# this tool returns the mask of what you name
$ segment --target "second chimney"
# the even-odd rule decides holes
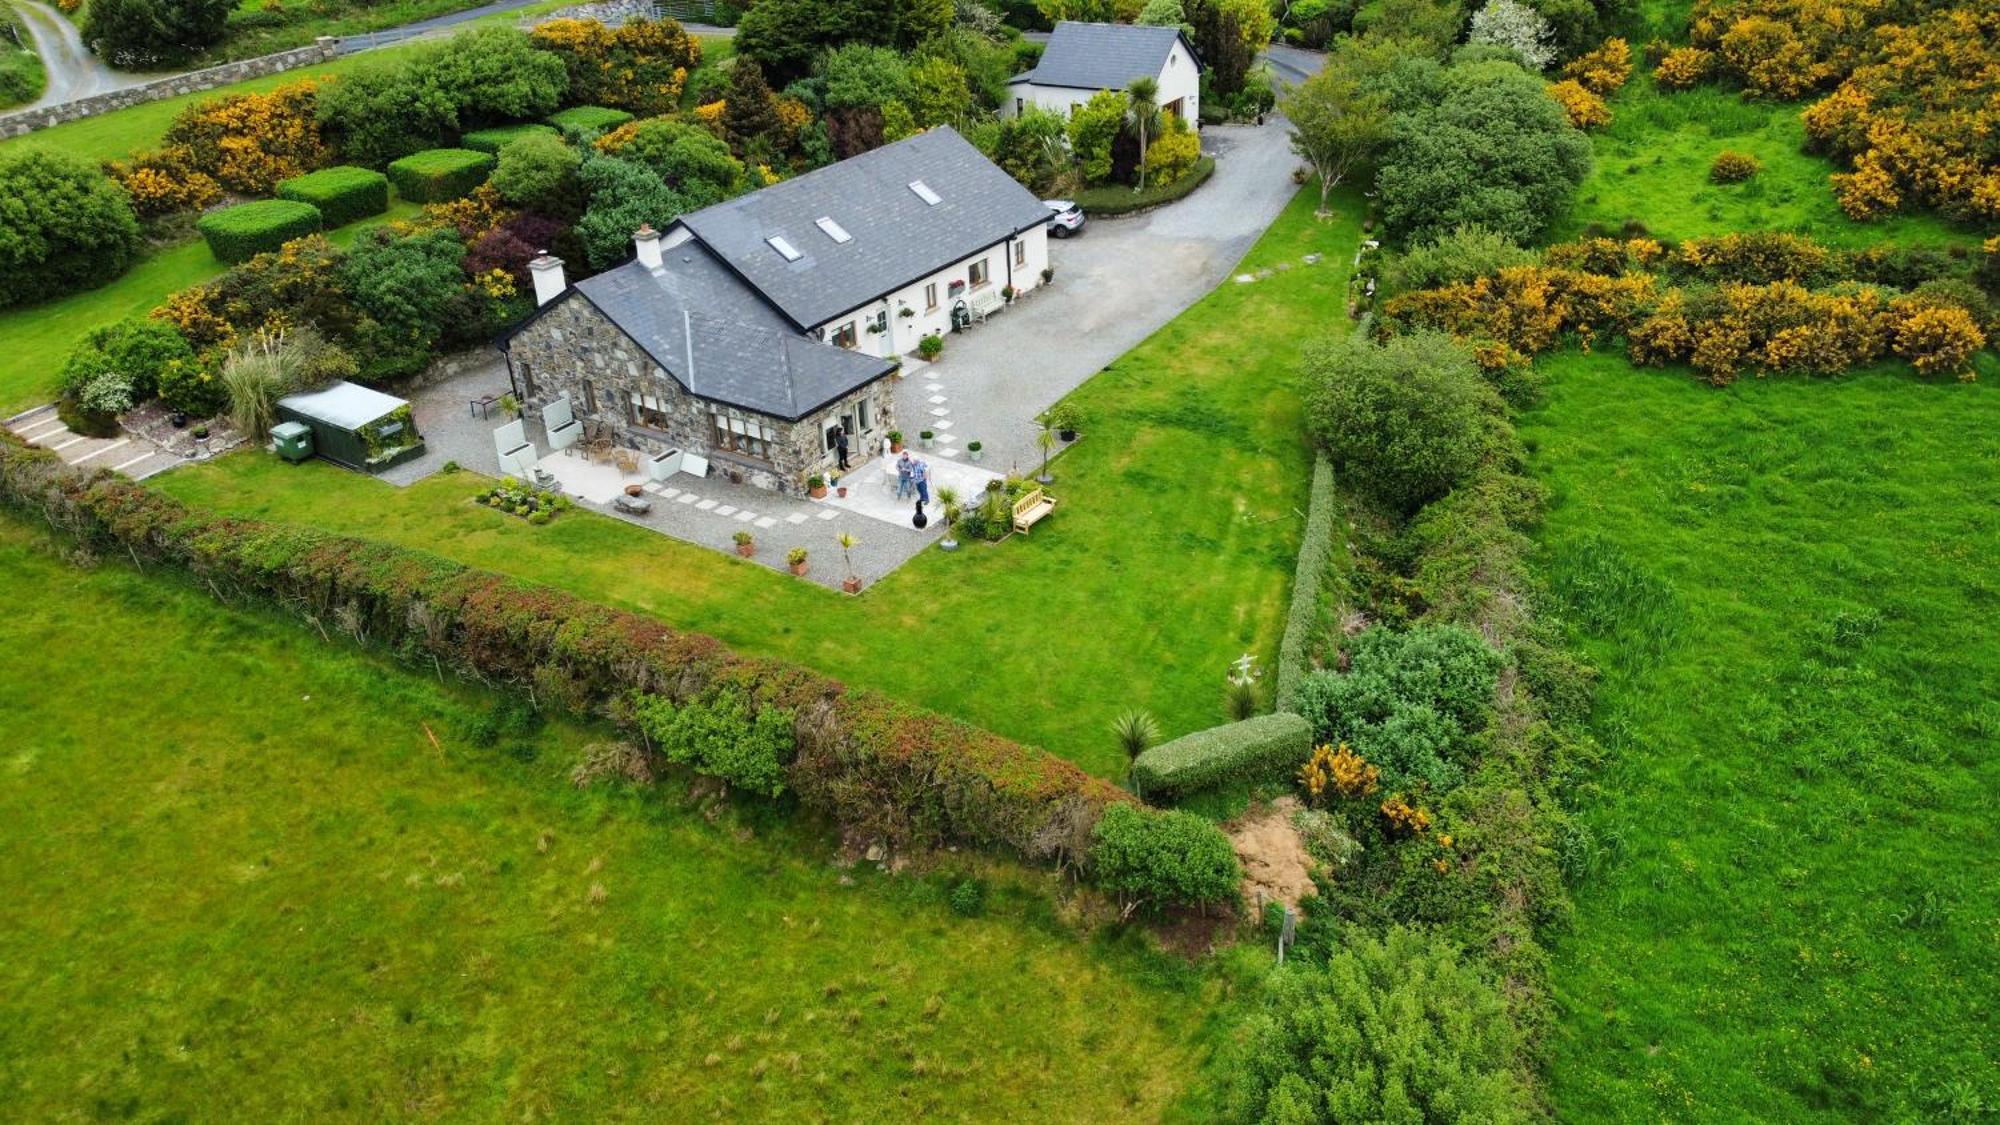
[[[563,293],[567,287],[562,260],[543,251],[528,263],[534,287],[537,306],[545,305]]]
[[[649,224],[643,224],[634,235],[637,259],[644,268],[652,270],[661,268],[663,259],[660,236]]]

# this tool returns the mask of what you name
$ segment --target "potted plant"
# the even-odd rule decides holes
[[[941,336],[935,332],[921,338],[918,345],[919,354],[925,361],[933,361],[944,349],[944,343]]]
[[[754,556],[755,550],[753,535],[748,531],[739,530],[732,535],[739,556],[747,558]]]
[[[941,506],[944,524],[944,534],[940,544],[941,549],[948,552],[957,550],[959,544],[954,535],[955,526],[963,513],[959,502],[960,496],[957,490],[949,485],[937,490],[936,496]]]
[[[497,403],[505,415],[510,419],[518,418],[522,411],[522,406],[518,398],[512,393],[502,394]]]
[[[808,569],[808,551],[802,547],[796,547],[789,550],[787,554],[787,560],[791,574],[801,577],[806,576]]]
[[[1051,283],[1055,273],[1053,266],[1049,266],[1044,268],[1040,273],[1040,277],[1043,284]]]
[[[901,432],[896,430],[891,430],[887,436],[890,443],[890,450],[891,454],[900,453],[903,449],[903,436]]]
[[[920,443],[922,448],[929,449],[933,447],[934,439],[934,432],[927,429],[920,432]]]
[[[848,487],[840,478],[834,477],[833,482],[836,494],[840,498],[846,498],[848,494]]]
[[[1043,415],[1043,421],[1046,427],[1057,431],[1064,443],[1074,442],[1077,438],[1077,431],[1083,420],[1081,409],[1068,402],[1058,403]]]
[[[827,486],[825,478],[816,474],[808,478],[807,484],[809,496],[814,499],[823,499],[827,491]]]
[[[859,540],[850,533],[842,532],[836,540],[842,548],[847,575],[842,584],[843,591],[849,594],[858,594],[862,584],[860,577],[854,572],[851,561],[851,549],[859,544]]]
[[[1009,284],[1003,286],[1001,290],[1001,295],[1003,298],[1003,302],[1010,304],[1017,295],[1017,291],[1013,285]]]
[[[905,304],[899,307],[898,316],[905,319],[912,318],[916,315],[915,309],[909,305]]]
[[[977,440],[972,440],[967,445],[967,451],[971,460],[978,463],[982,458],[983,450],[983,446],[981,442]]]

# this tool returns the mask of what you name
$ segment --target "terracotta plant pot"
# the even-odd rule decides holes
[[[862,587],[862,580],[857,576],[844,579],[842,584],[842,588],[845,593],[852,594],[858,594]]]
[[[890,448],[891,454],[901,453],[905,446],[900,442],[892,442]]]
[[[624,491],[625,495],[632,497],[637,497],[643,494],[643,486],[634,484],[625,486]]]
[[[736,545],[736,552],[742,557],[749,558],[754,556],[755,552],[755,548],[754,544],[748,543]]]
[[[810,489],[809,494],[812,499],[822,499],[827,493],[827,489],[823,484]]]
[[[799,577],[804,577],[808,571],[809,563],[803,562],[791,564],[789,568],[792,575]]]

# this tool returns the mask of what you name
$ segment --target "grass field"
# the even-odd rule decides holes
[[[1718,391],[1677,373],[1635,372],[1614,356],[1569,354],[1542,361],[1551,381],[1547,402],[1523,421],[1534,470],[1553,490],[1540,565],[1590,657],[1606,669],[1594,723],[1610,752],[1599,799],[1584,811],[1600,863],[1578,886],[1575,930],[1559,944],[1554,976],[1565,1012],[1553,1045],[1552,1094],[1565,1119],[1583,1121],[1972,1120],[1971,1106],[2000,1104],[1994,941],[2000,918],[1992,796],[2000,790],[2000,641],[1994,634],[2000,559],[2000,388],[1876,374],[1831,380],[1748,380]]]
[[[832,867],[827,843],[774,813],[694,802],[683,786],[576,790],[566,775],[589,733],[557,724],[483,749],[468,737],[496,697],[433,681],[322,640],[299,620],[225,608],[170,578],[140,575],[121,563],[76,571],[10,518],[0,517],[0,707],[10,731],[0,766],[0,868],[8,872],[0,916],[0,1094],[12,1120],[775,1119],[889,1120],[963,1113],[1023,1120],[1158,1120],[1185,1090],[1216,1035],[1222,981],[1121,941],[1083,941],[1053,919],[1040,876],[997,869],[985,917],[962,919],[944,904],[947,882]]]
[[[1977,243],[1978,235],[1923,213],[1901,215],[1873,224],[1853,223],[1838,209],[1827,176],[1838,169],[1825,159],[1803,152],[1802,103],[1751,102],[1712,84],[1676,94],[1659,91],[1643,65],[1611,103],[1614,120],[1593,136],[1595,167],[1581,188],[1570,218],[1553,233],[1554,240],[1572,237],[1592,222],[1616,229],[1629,220],[1641,221],[1654,236],[1673,240],[1751,230],[1778,230],[1810,235],[1832,245]],[[1762,161],[1762,172],[1745,183],[1718,186],[1707,179],[1711,162],[1724,149],[1750,153]]]
[[[1245,269],[1322,252],[1326,264],[1280,272],[1254,285],[1224,285],[1088,383],[1077,395],[1093,420],[1088,435],[1058,462],[1063,508],[1030,538],[924,554],[854,599],[614,520],[587,516],[538,527],[474,506],[468,477],[436,477],[405,491],[321,464],[293,467],[256,453],[166,475],[157,486],[199,505],[406,543],[639,610],[724,639],[744,651],[785,657],[1060,753],[1102,776],[1121,776],[1125,761],[1106,728],[1129,706],[1151,708],[1171,735],[1222,722],[1226,666],[1245,650],[1274,659],[1310,477],[1295,388],[1296,348],[1334,323],[1358,230],[1358,197],[1338,197],[1343,219],[1323,225],[1312,218],[1314,200],[1301,195],[1250,253]]]
[[[41,59],[19,13],[11,5],[0,5],[0,109],[31,103],[41,96],[46,87],[46,73]]]
[[[89,331],[131,316],[144,316],[173,293],[221,275],[228,267],[213,256],[205,242],[198,239],[154,251],[111,283],[42,304],[0,312],[0,347],[9,359],[0,369],[0,418],[48,401],[56,394],[62,367],[73,346]],[[390,221],[414,217],[421,206],[396,200],[385,214],[328,233],[335,245],[348,245],[364,230]]]

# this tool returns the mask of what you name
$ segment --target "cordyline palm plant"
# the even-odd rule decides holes
[[[1149,712],[1142,709],[1130,709],[1118,716],[1111,726],[1112,733],[1128,757],[1128,778],[1131,764],[1136,762],[1137,757],[1159,740],[1159,731],[1157,722]]]
[[[1158,81],[1151,77],[1140,77],[1132,81],[1127,88],[1126,125],[1135,133],[1139,147],[1139,190],[1144,191],[1146,156],[1150,137],[1158,133],[1161,121],[1161,111],[1157,103]]]

